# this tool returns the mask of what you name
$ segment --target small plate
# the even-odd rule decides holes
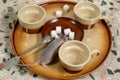
[[[30,70],[39,75],[40,75],[51,78],[58,79],[69,79],[81,77],[86,75],[90,73],[102,65],[103,63],[106,59],[108,55],[111,48],[112,39],[111,36],[111,32],[109,28],[103,20],[102,20],[97,23],[89,30],[84,29],[84,37],[82,41],[86,43],[91,49],[97,49],[101,52],[99,56],[93,56],[87,65],[81,71],[74,73],[72,71],[72,73],[65,70],[61,67],[59,61],[51,65],[48,65],[46,68],[40,65],[41,64],[35,64],[37,65],[26,67]],[[23,52],[27,51],[26,50],[39,42],[43,41],[42,40],[42,37],[41,32],[36,34],[32,34],[26,33],[20,25],[18,21],[16,22],[12,30],[11,38],[11,42],[14,53],[15,54],[18,56],[19,55]],[[52,19],[57,17],[54,15],[55,11],[59,10],[63,10],[62,7],[66,4],[70,6],[70,10],[66,13],[64,13],[63,17],[67,17],[73,19],[75,19],[73,11],[74,5],[77,3],[65,1],[51,1],[53,2],[48,2],[40,4],[39,5],[43,6],[47,12],[46,21],[47,22]],[[45,48],[41,49],[37,48],[21,59],[21,63],[26,64],[32,63],[36,61],[40,58],[40,55],[44,49]]]
[[[41,27],[43,27],[41,31],[43,37],[47,36],[48,34],[49,36],[51,31],[56,29],[56,26],[61,26],[62,30],[62,34],[64,34],[64,29],[70,28],[73,33],[74,31],[75,35],[75,40],[80,40],[80,42],[83,38],[84,34],[84,32],[82,28],[83,26],[78,22],[70,18],[64,17],[57,17],[59,18],[55,18],[50,20],[46,23],[44,23],[46,24]]]

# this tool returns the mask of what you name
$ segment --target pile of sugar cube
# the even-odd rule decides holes
[[[58,34],[62,33],[62,27],[60,26],[56,26],[56,29],[51,31],[50,34],[52,38],[59,38]],[[64,28],[64,34],[66,37],[67,35],[70,40],[74,40],[75,33],[71,31],[71,29],[70,28],[66,28],[65,30]]]
[[[63,14],[64,13],[60,10],[59,10],[55,12],[55,14],[57,17],[61,17]],[[70,8],[70,6],[66,4],[63,6],[63,9],[66,13]]]

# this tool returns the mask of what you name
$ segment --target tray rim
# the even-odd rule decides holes
[[[63,78],[55,78],[48,76],[44,76],[46,75],[39,74],[38,75],[49,78],[54,79],[67,79],[72,78],[70,79],[80,78],[85,76],[93,72],[102,66],[108,57],[110,53],[110,51],[112,47],[112,33],[108,25],[105,21],[106,20],[101,20],[105,26],[108,26],[106,27],[105,27],[107,31],[109,38],[109,48],[108,49],[105,57],[100,64],[93,69],[87,73],[85,73],[79,76],[77,75],[78,76],[73,76],[65,78],[61,77]],[[16,28],[16,26],[19,22],[18,23],[18,18],[13,24],[13,25],[10,36],[10,42],[12,47],[12,51],[14,55],[19,56],[19,55],[16,50],[14,46],[15,45],[14,42],[14,38],[13,40],[14,36],[14,32]],[[39,7],[41,5],[49,4],[58,3],[67,3],[74,4],[75,6],[76,2],[70,1],[45,1],[47,2],[38,3]],[[37,73],[29,67],[24,67],[26,68],[34,73],[38,74]],[[19,61],[23,64],[24,64],[24,61],[22,60]]]

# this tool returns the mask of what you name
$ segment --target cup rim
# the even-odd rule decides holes
[[[91,52],[89,47],[83,42],[76,40],[71,40],[69,41],[68,41],[62,44],[59,49],[58,54],[59,58],[63,63],[68,65],[72,67],[81,67],[87,64],[89,61],[91,57],[91,53],[90,55]],[[73,64],[68,63],[62,59],[61,54],[60,56],[61,52],[59,52],[63,49],[61,49],[62,47],[63,46],[67,44],[72,42],[73,44],[73,42],[84,45],[88,50],[89,52],[89,56],[88,57],[83,63],[75,65]]]
[[[78,2],[74,7],[74,9],[73,10],[75,15],[80,18],[85,20],[89,20],[88,21],[96,19],[100,17],[101,15],[101,8],[99,6],[92,2]],[[76,12],[77,7],[81,4],[91,4],[95,6],[99,9],[100,12],[99,15],[94,18],[90,19],[92,18],[88,19],[84,18],[80,16],[78,16],[78,14]]]
[[[37,5],[27,5],[23,7],[18,11],[18,19],[24,23],[28,24],[32,24],[30,25],[35,24],[41,22],[43,19],[44,21],[45,16],[46,18],[46,13],[45,9],[41,6]],[[35,7],[40,8],[43,12],[44,14],[41,19],[35,22],[28,22],[23,20],[20,16],[20,14],[22,11],[23,10],[26,8],[28,8],[29,7]]]

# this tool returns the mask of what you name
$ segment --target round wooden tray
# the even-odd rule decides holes
[[[53,64],[47,66],[46,68],[40,65],[41,64],[35,64],[37,65],[26,67],[30,70],[39,75],[40,75],[51,78],[58,79],[68,79],[81,77],[87,74],[88,74],[99,67],[104,62],[108,55],[110,50],[112,41],[111,40],[111,33],[109,28],[103,20],[102,20],[97,23],[89,30],[84,30],[84,36],[82,41],[86,43],[91,49],[97,49],[101,52],[99,56],[93,56],[89,62],[84,68],[84,69],[78,72],[74,73],[69,72],[65,70],[60,66],[59,61]],[[17,57],[19,55],[23,52],[27,50],[29,48],[41,41],[42,41],[42,38],[41,33],[33,34],[26,33],[17,21],[15,24],[13,29],[12,30],[11,39],[12,47],[15,55],[16,53]],[[64,13],[63,17],[67,17],[75,20],[73,12],[73,8],[76,3],[72,2],[64,1],[51,1],[53,2],[48,2],[40,4],[39,5],[43,6],[47,12],[46,22],[51,19],[56,18],[56,16],[54,14],[56,10],[62,10],[63,5],[67,4],[69,5],[71,9],[66,13]],[[41,52],[45,49],[40,49],[38,48],[34,50],[27,55],[22,58],[21,61],[23,64],[27,64],[32,63],[38,60],[40,56]]]

